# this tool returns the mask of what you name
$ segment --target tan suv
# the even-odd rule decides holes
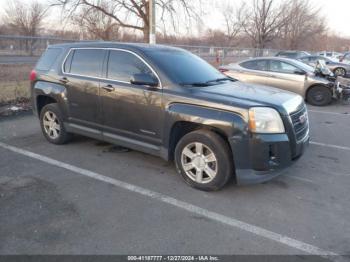
[[[270,86],[293,92],[302,96],[311,104],[319,106],[323,106],[328,104],[331,102],[334,91],[334,82],[319,74],[315,73],[315,69],[299,61],[292,59],[277,57],[260,57],[258,58],[250,59],[239,63],[235,63],[220,67],[220,70],[229,76],[239,80],[239,81]]]

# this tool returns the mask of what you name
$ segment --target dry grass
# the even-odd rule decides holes
[[[25,99],[30,97],[29,80],[29,74],[33,66],[31,65],[0,65],[0,103],[7,103],[13,101]]]
[[[28,80],[26,81],[21,81],[1,82],[0,85],[0,103],[8,102],[30,97],[30,93],[29,82]]]

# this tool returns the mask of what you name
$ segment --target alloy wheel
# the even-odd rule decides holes
[[[203,184],[211,182],[216,176],[218,172],[218,166],[217,159],[213,151],[207,146],[202,143],[198,142],[194,142],[189,144],[183,148],[181,155],[181,162],[183,169],[188,177],[195,182]]]
[[[344,76],[346,73],[344,69],[342,68],[337,68],[334,73],[335,73],[336,76]]]
[[[56,114],[51,111],[46,111],[43,117],[43,126],[46,133],[51,139],[56,139],[59,137],[61,129],[61,127],[57,117]]]

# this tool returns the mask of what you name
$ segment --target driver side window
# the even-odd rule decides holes
[[[298,71],[298,68],[288,63],[280,61],[271,60],[270,63],[270,70],[274,72],[283,73],[293,74],[296,71]]]
[[[136,74],[147,74],[155,77],[153,73],[149,67],[142,61],[138,57],[131,53],[124,51],[115,50],[111,50],[108,61],[107,70],[107,78],[109,79],[126,82],[130,82],[131,77]]]

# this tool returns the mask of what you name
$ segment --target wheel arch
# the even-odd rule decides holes
[[[34,113],[38,115],[39,116],[42,109],[45,105],[52,103],[58,103],[59,107],[65,112],[67,107],[66,102],[67,104],[67,98],[66,100],[67,95],[66,88],[62,85],[50,82],[41,81],[37,81],[33,87],[32,94],[32,101],[33,109]]]
[[[187,121],[178,121],[173,124],[173,125],[170,132],[170,137],[168,151],[168,159],[173,161],[174,157],[175,148],[178,143],[182,137],[191,132],[198,130],[206,130],[215,133],[221,137],[228,145],[231,149],[228,138],[224,131],[216,127],[199,123]]]
[[[307,97],[310,90],[315,87],[320,86],[324,87],[330,91],[332,94],[332,91],[329,86],[325,85],[327,84],[319,83],[315,83],[311,85],[306,89],[305,96],[305,100],[307,100]]]
[[[42,108],[48,104],[57,103],[57,100],[54,98],[50,96],[46,95],[40,95],[36,96],[36,108],[38,115],[40,115]]]
[[[247,124],[240,112],[229,112],[218,109],[186,104],[175,104],[168,108],[167,113],[165,130],[169,130],[164,138],[164,143],[167,149],[167,159],[171,160],[174,159],[174,155],[175,147],[182,137],[190,132],[201,129],[207,130],[215,133],[221,137],[228,145],[232,153],[229,139],[233,136],[247,136]]]

